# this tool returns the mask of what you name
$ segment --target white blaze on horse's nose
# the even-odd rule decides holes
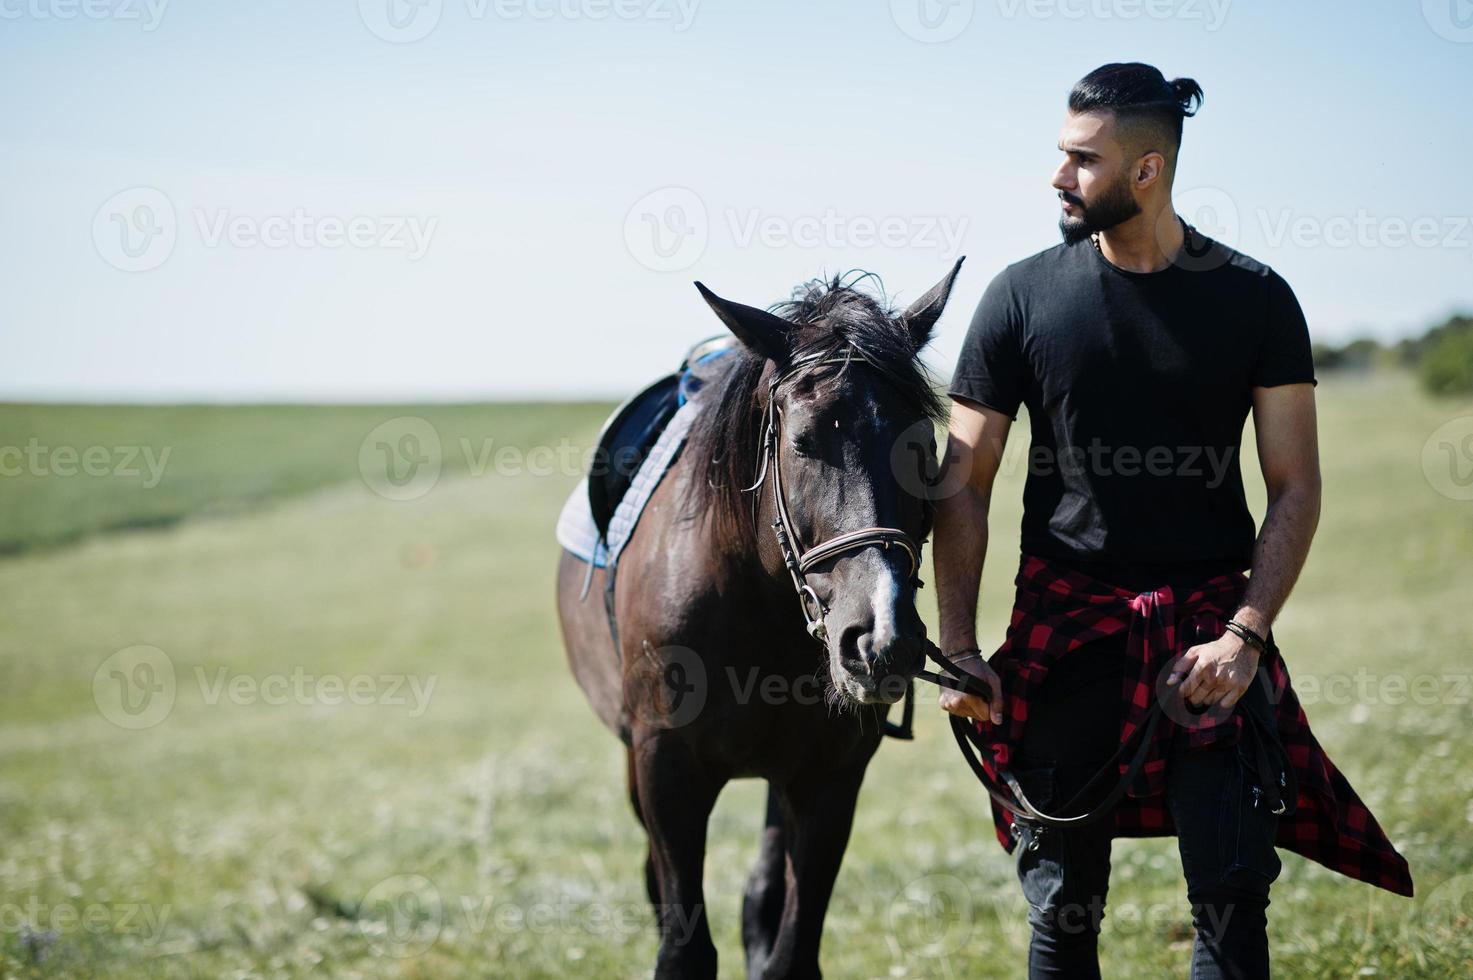
[[[873,627],[868,638],[868,648],[865,652],[867,657],[875,651],[886,651],[893,645],[897,634],[897,608],[901,595],[900,580],[891,562],[885,561],[880,552],[872,552],[871,561],[878,565],[874,591],[872,595]]]

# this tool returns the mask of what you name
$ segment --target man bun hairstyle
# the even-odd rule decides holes
[[[1202,87],[1192,78],[1179,78],[1168,81],[1156,67],[1142,63],[1110,63],[1097,68],[1076,83],[1069,95],[1068,108],[1073,113],[1111,111],[1124,126],[1132,129],[1143,123],[1171,139],[1170,149],[1180,146],[1184,118],[1195,115],[1203,101]]]

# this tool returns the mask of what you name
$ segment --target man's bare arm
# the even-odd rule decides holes
[[[940,621],[941,649],[948,654],[977,647],[976,618],[980,579],[986,552],[991,494],[1011,424],[1010,416],[972,402],[953,401],[946,451],[941,466],[933,554]],[[953,714],[1001,722],[1000,684],[980,655],[964,659],[967,669],[989,684],[994,693],[992,709],[975,697],[943,689],[939,705]]]
[[[1254,389],[1254,420],[1260,464],[1267,489],[1268,507],[1254,549],[1250,582],[1234,619],[1265,637],[1301,573],[1318,524],[1321,504],[1321,477],[1319,465],[1314,388],[1308,383]]]
[[[1261,636],[1266,636],[1299,576],[1310,548],[1320,514],[1321,488],[1313,385],[1305,383],[1253,389],[1255,431],[1260,464],[1267,490],[1268,506],[1254,549],[1250,580],[1234,619]],[[1256,674],[1259,654],[1231,632],[1217,640],[1189,649],[1173,673],[1171,684],[1187,675],[1181,691],[1193,704],[1233,706]]]

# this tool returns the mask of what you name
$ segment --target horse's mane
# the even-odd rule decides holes
[[[856,270],[827,279],[813,279],[795,288],[790,300],[771,307],[770,311],[793,324],[791,349],[805,353],[845,353],[851,346],[864,354],[928,419],[939,420],[944,414],[943,402],[919,358],[909,332],[884,295],[882,284],[876,275]],[[687,518],[709,514],[719,535],[731,541],[752,531],[750,499],[742,490],[752,483],[761,463],[764,357],[737,343],[726,359],[734,361],[702,397],[707,404],[692,424],[685,450],[698,461],[695,477],[687,483],[684,503]],[[861,291],[857,286],[868,279],[875,283],[876,295]]]

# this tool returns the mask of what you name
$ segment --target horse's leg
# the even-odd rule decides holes
[[[821,977],[819,954],[823,926],[831,894],[847,844],[865,765],[826,774],[817,781],[798,780],[784,789],[787,806],[785,842],[791,877],[778,936],[762,976],[767,980],[810,980]]]
[[[649,833],[659,896],[657,907],[661,936],[655,972],[656,980],[716,977],[717,954],[709,928],[703,894],[703,873],[708,819],[724,780],[714,776],[694,758],[688,746],[677,737],[653,733],[642,739],[636,734],[634,747],[639,804]]]
[[[628,794],[634,812],[647,837],[647,854],[645,864],[646,891],[653,909],[657,912],[660,902],[658,883],[654,868],[653,844],[650,840],[649,831],[640,805],[638,791],[638,775],[633,748],[627,748],[626,753]]]
[[[760,980],[778,933],[788,886],[786,860],[783,835],[783,816],[776,790],[769,784],[765,822],[759,855],[747,881],[742,908],[742,930],[749,980]]]

